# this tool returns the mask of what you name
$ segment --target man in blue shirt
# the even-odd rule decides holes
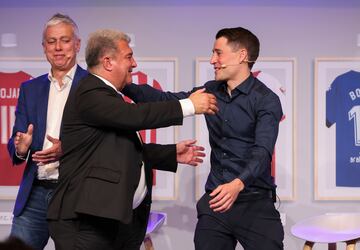
[[[198,221],[195,232],[195,246],[196,250],[235,249],[238,240],[245,250],[270,250],[283,249],[283,243],[284,233],[279,214],[274,205],[275,193],[276,186],[271,175],[271,159],[278,133],[279,123],[283,113],[278,96],[251,74],[251,69],[258,56],[260,44],[258,38],[247,29],[239,27],[222,29],[217,34],[210,63],[214,66],[216,80],[207,82],[201,88],[206,88],[206,92],[216,95],[219,112],[212,116],[205,115],[208,130],[211,149],[211,170],[205,186],[205,193],[197,203]],[[188,97],[196,88],[189,92],[172,93],[156,91],[148,85],[137,86],[129,85],[122,92],[137,102],[144,101],[164,100],[176,98],[180,99]]]

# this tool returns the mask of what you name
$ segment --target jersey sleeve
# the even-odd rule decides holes
[[[332,83],[329,88],[326,92],[326,125],[327,127],[331,127],[335,122],[336,124],[336,108],[337,88],[337,79],[335,79]]]

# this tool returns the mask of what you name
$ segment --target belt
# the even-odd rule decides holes
[[[40,186],[45,188],[48,189],[55,189],[58,183],[58,180],[48,180],[44,179],[44,180],[35,179],[33,184],[36,186]]]
[[[236,200],[236,202],[252,201],[256,200],[267,199],[273,199],[273,201],[276,196],[275,196],[273,191],[271,190],[264,190],[260,191],[242,192],[240,192]]]

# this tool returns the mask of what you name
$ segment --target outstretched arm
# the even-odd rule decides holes
[[[178,163],[187,164],[192,166],[196,166],[200,163],[203,162],[202,158],[205,157],[204,148],[195,144],[197,140],[185,140],[175,144],[166,145],[154,144],[144,144],[143,157],[144,160],[147,165],[158,170],[162,170],[167,171],[176,172]]]
[[[130,84],[125,86],[123,90],[122,89],[122,93],[130,98],[135,102],[137,103],[142,102],[165,101],[170,100],[178,100],[188,98],[192,92],[181,92],[175,93],[169,92],[165,92],[161,90],[154,88],[147,84],[138,85],[133,83]]]
[[[193,105],[195,110],[195,114],[200,114],[204,113],[213,115],[218,111],[217,104],[215,96],[209,93],[206,93],[206,89],[203,87],[199,87],[195,88],[191,91],[187,92],[179,92],[175,93],[169,92],[164,92],[160,90],[154,88],[146,84],[138,85],[131,83],[133,84],[126,85],[122,92],[125,95],[132,99],[135,103],[148,102],[153,102],[175,100],[180,100],[188,98],[190,99]]]

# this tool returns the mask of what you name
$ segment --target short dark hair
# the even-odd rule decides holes
[[[228,44],[232,47],[234,51],[236,51],[241,48],[245,48],[247,50],[248,54],[248,64],[250,69],[252,68],[259,55],[260,45],[260,43],[257,37],[250,31],[244,28],[240,27],[235,27],[237,28],[225,28],[218,31],[216,35],[216,39],[221,38],[219,37],[224,37],[228,40]]]

